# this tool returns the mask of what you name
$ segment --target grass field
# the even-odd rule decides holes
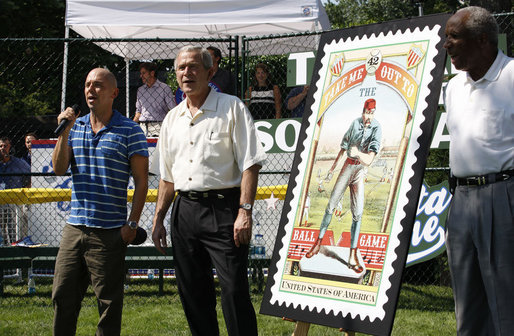
[[[388,195],[391,184],[384,182],[380,182],[382,167],[369,167],[368,172],[368,177],[365,183],[364,192],[365,196],[361,230],[363,232],[380,232]],[[318,188],[319,177],[312,180],[309,189],[309,193],[311,200],[309,215],[310,228],[318,228],[325,211],[329,199],[341,168],[334,171],[334,175],[330,182],[326,182],[323,184],[325,191],[319,193]],[[329,229],[333,231],[336,238],[340,237],[343,231],[350,231],[352,216],[350,209],[350,195],[349,188],[347,188],[340,203],[342,207],[343,214],[341,217],[333,216]],[[314,172],[318,171],[327,172],[333,161],[319,161],[315,163]]]
[[[190,335],[175,287],[171,281],[165,280],[165,296],[158,298],[156,281],[151,284],[147,280],[131,281],[126,293],[123,315],[122,335],[133,336],[162,335]],[[455,324],[451,288],[438,286],[422,286],[404,285],[401,291],[392,335],[444,335],[455,335]],[[26,294],[26,283],[6,286],[6,297],[0,299],[0,335],[46,336],[51,335],[53,311],[50,300],[51,278],[41,279],[37,278],[37,292],[34,297]],[[94,298],[89,291],[83,304],[77,327],[77,335],[93,335],[98,317]],[[285,321],[278,317],[257,314],[259,335],[291,335],[294,329],[294,323]],[[317,325],[311,325],[308,335],[342,335],[338,329]],[[252,298],[256,311],[258,313],[263,294],[253,293]],[[221,309],[218,302],[218,317],[222,335],[227,335],[223,321]]]

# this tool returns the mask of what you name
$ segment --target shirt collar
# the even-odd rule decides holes
[[[110,121],[107,127],[118,126],[122,124],[122,115],[117,110],[113,109],[113,114]]]
[[[143,85],[143,87],[147,90],[153,89],[154,88],[159,87],[159,81],[157,78],[154,83],[150,86],[149,86],[146,84]]]
[[[113,109],[113,113],[111,118],[107,126],[101,129],[108,129],[114,126],[117,126],[122,124],[122,115],[117,110]],[[88,125],[90,128],[90,113],[87,114],[77,119],[77,122],[82,125]]]
[[[22,160],[18,158],[11,155],[10,154],[10,159],[6,162],[0,161],[2,167],[6,169],[11,166],[13,166],[13,168],[15,168],[20,165],[19,164],[17,160],[17,159]]]
[[[209,111],[216,111],[217,109],[218,96],[216,90],[210,87],[210,91],[205,101],[198,111],[196,115],[202,114],[205,113]],[[182,116],[188,111],[187,104],[187,98],[180,102],[182,106],[180,110],[180,114],[178,115]]]
[[[13,161],[13,157],[11,155],[10,158],[7,162],[1,161],[0,162],[0,167],[2,167],[4,169],[11,165]]]
[[[468,82],[473,83],[478,83],[484,81],[488,81],[492,82],[497,80],[500,74],[506,60],[505,56],[501,50],[498,50],[497,56],[496,56],[495,60],[486,73],[483,77],[476,81],[474,81],[466,71],[466,75]]]

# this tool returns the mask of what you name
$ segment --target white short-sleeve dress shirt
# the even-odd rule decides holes
[[[261,143],[257,135],[253,120],[247,108],[241,100],[234,96],[217,92],[211,89],[207,99],[193,118],[185,100],[167,114],[162,125],[158,143],[160,176],[163,180],[174,183],[175,190],[188,191],[192,190],[199,191],[230,188],[240,186],[242,172],[255,164],[264,165],[266,157]]]

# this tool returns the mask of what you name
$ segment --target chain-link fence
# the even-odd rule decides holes
[[[114,108],[131,118],[135,115],[138,90],[143,84],[139,67],[142,61],[154,61],[157,65],[157,78],[172,89],[174,98],[180,100],[173,70],[173,63],[176,52],[180,47],[191,44],[217,47],[224,55],[219,67],[227,69],[235,75],[237,94],[250,105],[252,96],[250,89],[259,84],[256,75],[256,64],[265,63],[270,86],[266,91],[278,89],[280,101],[270,100],[272,114],[263,116],[270,119],[279,114],[286,119],[292,115],[285,99],[291,89],[287,84],[287,54],[294,52],[316,51],[320,35],[315,33],[261,38],[235,39],[187,40],[136,40],[34,39],[1,39],[0,46],[4,52],[0,56],[0,119],[2,130],[0,143],[8,141],[11,146],[2,152],[2,158],[9,156],[13,160],[26,160],[26,165],[20,163],[15,170],[4,163],[0,169],[0,189],[31,187],[23,190],[16,189],[0,191],[0,220],[2,245],[10,245],[27,236],[35,243],[57,248],[70,205],[70,176],[57,177],[52,173],[51,156],[57,114],[64,101],[64,106],[79,104],[82,110],[86,110],[83,90],[85,77],[91,69],[98,66],[107,67],[116,75],[120,92],[114,103]],[[256,202],[254,211],[255,223],[254,234],[259,236],[252,243],[260,248],[252,248],[251,268],[250,273],[259,290],[263,288],[261,263],[256,258],[269,259],[272,255],[284,200],[280,197],[288,184],[294,153],[294,148],[278,153],[269,153],[268,160],[259,177],[260,197]],[[445,255],[406,269],[403,281],[408,285],[428,285],[437,287],[436,294],[450,301],[449,276]],[[160,271],[164,272],[164,294],[177,298],[173,270],[141,267],[129,270],[127,291],[158,293],[157,285],[151,287],[148,278],[158,277]],[[13,303],[25,296],[27,288],[27,271],[22,268],[4,268],[4,299]],[[53,269],[30,269],[43,289],[36,296],[40,304],[49,305],[50,285]],[[497,15],[501,31],[506,33],[507,54],[512,55],[512,13]],[[140,223],[149,233],[155,207],[154,199],[145,205]],[[440,309],[440,301],[428,297],[417,300],[414,309]],[[429,184],[439,184],[447,175],[443,169],[428,171],[425,177]],[[445,150],[434,150],[430,153],[429,166],[432,158],[448,157]],[[158,177],[151,175],[150,180],[150,194],[158,188]],[[29,151],[25,139],[30,132],[39,140],[33,141]],[[156,139],[148,138],[151,155],[155,149]],[[132,58],[131,52],[147,55],[137,60]],[[271,192],[278,198],[273,202],[269,200]],[[63,78],[63,63],[66,59],[66,70]],[[144,246],[154,246],[148,239]],[[440,165],[440,160],[432,160]]]

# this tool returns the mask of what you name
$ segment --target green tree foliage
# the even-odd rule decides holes
[[[440,0],[427,0],[422,2],[423,9],[423,13],[426,15],[430,14],[445,13],[451,13],[463,6],[458,0],[450,0],[446,1]]]
[[[0,56],[0,63],[3,67],[0,71],[0,113],[1,117],[40,115],[55,113],[59,98],[61,77],[59,73],[62,69],[62,43],[40,43],[33,41],[3,41],[2,46],[2,52]],[[18,38],[63,37],[64,33],[64,18],[65,0],[0,0],[0,37]],[[48,70],[49,66],[52,70]]]
[[[409,0],[329,0],[325,7],[333,29],[346,28],[366,24],[375,23],[415,16],[419,15],[419,7],[421,4],[424,14],[430,14],[454,11],[459,5],[458,0],[450,0],[446,1],[440,0],[426,0],[421,1]]]
[[[474,6],[480,6],[485,8],[494,13],[508,12],[513,10],[512,4],[512,0],[464,0],[465,3]]]
[[[409,0],[333,0],[329,0],[325,7],[333,28],[346,28],[366,24],[380,22],[412,16],[415,14],[415,8],[411,4]]]
[[[42,115],[56,111],[59,106],[59,98],[61,90],[63,42],[55,41],[53,43],[34,40],[0,40],[2,52],[0,56],[0,85],[1,117],[19,116]]]
[[[5,83],[0,83],[0,96],[3,103],[0,106],[0,115],[3,118],[20,117],[20,111],[28,112],[23,115],[41,115],[55,113],[55,112],[50,105],[45,99],[46,90],[42,90],[31,93],[27,95],[23,90],[18,90],[14,82],[9,82]]]
[[[65,0],[0,0],[0,37],[64,37],[64,26]]]

